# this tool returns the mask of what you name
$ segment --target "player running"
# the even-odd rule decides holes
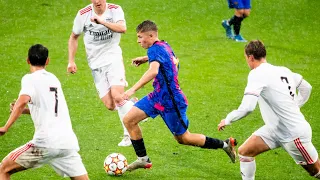
[[[122,56],[122,51],[119,45],[122,33],[126,32],[126,22],[124,17],[124,13],[121,6],[115,4],[107,3],[106,0],[91,0],[92,4],[90,4],[83,9],[79,10],[74,21],[73,29],[70,37],[68,46],[69,52],[69,62],[67,71],[73,74],[77,72],[77,67],[75,63],[75,57],[78,45],[78,40],[81,34],[84,33],[84,42],[87,56],[88,64],[91,70],[95,85],[101,100],[109,111],[118,110],[118,115],[123,126],[124,134],[122,141],[117,146],[130,146],[131,144],[129,134],[123,124],[123,116],[130,110],[134,103],[133,102],[122,99],[122,95],[127,84],[125,76],[125,71]]]
[[[136,30],[138,38],[138,42],[143,48],[148,49],[148,56],[140,57],[133,60],[133,64],[137,66],[147,62],[149,63],[149,68],[141,78],[135,85],[125,92],[124,98],[127,99],[142,87],[153,79],[154,79],[153,83],[154,91],[149,94],[137,102],[131,110],[124,116],[124,122],[129,132],[134,149],[138,158],[136,161],[129,165],[128,170],[131,171],[140,168],[150,168],[152,164],[147,154],[140,127],[138,125],[139,122],[148,117],[154,118],[159,115],[160,115],[178,142],[185,145],[198,146],[202,148],[213,149],[217,149],[222,148],[229,156],[233,163],[235,160],[235,152],[234,147],[237,141],[233,138],[229,138],[225,141],[209,137],[202,134],[195,134],[188,131],[189,122],[186,113],[188,104],[187,100],[178,83],[178,74],[177,59],[171,47],[165,42],[158,39],[158,30],[156,25],[154,22],[147,20],[138,25]]]

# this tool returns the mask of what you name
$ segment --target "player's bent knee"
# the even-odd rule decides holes
[[[129,120],[128,116],[124,116],[123,118],[123,122],[126,127],[129,127],[131,123],[130,122],[130,118]]]
[[[107,101],[108,100],[101,99],[107,109],[111,111],[114,111],[116,107],[114,103]]]
[[[244,13],[242,17],[244,18],[242,19],[249,17],[249,14],[251,13]]]
[[[0,174],[5,174],[9,173],[9,169],[5,167],[3,163],[0,163]]]
[[[241,145],[238,149],[238,153],[240,156],[240,154],[244,156],[248,156],[248,154],[249,154],[247,149],[242,146]]]
[[[176,141],[180,144],[185,145],[189,145],[190,144],[188,138],[187,137],[182,135],[183,136],[175,136]]]
[[[185,144],[184,140],[180,138],[178,138],[176,139],[179,144]]]

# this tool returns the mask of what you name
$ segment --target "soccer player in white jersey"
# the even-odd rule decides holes
[[[11,174],[28,169],[40,167],[45,164],[50,164],[58,174],[65,177],[69,177],[74,180],[85,180],[89,179],[86,170],[78,153],[79,147],[77,138],[73,131],[66,101],[59,81],[55,75],[45,70],[45,66],[49,63],[48,53],[48,49],[40,44],[37,44],[30,47],[27,61],[30,66],[31,73],[24,76],[21,82],[21,88],[18,100],[16,101],[9,118],[4,127],[0,127],[0,136],[4,135],[23,112],[30,113],[34,123],[35,131],[33,138],[31,141],[9,153],[2,161],[0,165],[0,180],[9,180]],[[27,103],[29,108],[26,108]]]
[[[292,72],[285,67],[274,66],[266,62],[266,51],[265,47],[261,41],[256,40],[250,42],[245,48],[245,58],[251,70],[248,76],[248,81],[241,104],[238,109],[228,114],[226,118],[222,120],[218,126],[218,130],[223,130],[228,125],[246,116],[255,109],[258,101],[263,121],[266,124],[256,131],[239,147],[238,152],[240,160],[240,169],[243,180],[254,180],[256,168],[255,156],[266,151],[280,147],[284,148],[294,160],[296,163],[301,165],[310,175],[320,180],[320,164],[317,151],[311,141],[312,137],[312,131],[310,126],[303,115],[300,111],[300,107],[308,101],[311,91],[311,85],[303,79],[301,75]]]
[[[69,41],[69,62],[67,71],[73,74],[77,72],[77,67],[75,63],[75,55],[77,50],[79,37],[83,32],[84,36],[84,42],[89,66],[92,72],[96,88],[100,98],[106,107],[111,111],[117,109],[124,131],[124,137],[118,145],[121,146],[130,146],[131,144],[129,134],[124,125],[122,120],[125,114],[130,110],[133,105],[133,102],[125,100],[121,97],[124,92],[124,88],[127,84],[125,77],[125,71],[122,56],[122,51],[119,45],[121,36],[126,30],[126,24],[122,8],[118,5],[107,3],[106,0],[91,0],[92,4],[90,4],[83,9],[79,10],[74,21],[73,29]]]

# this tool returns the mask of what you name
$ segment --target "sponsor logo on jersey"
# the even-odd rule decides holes
[[[94,36],[94,39],[92,40],[96,41],[107,40],[112,38],[113,36],[113,32],[109,29],[106,30],[97,32],[89,30],[89,35]]]

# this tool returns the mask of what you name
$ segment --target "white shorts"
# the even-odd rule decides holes
[[[311,141],[311,137],[307,138],[297,138],[294,140],[290,142],[280,142],[273,132],[269,130],[267,126],[263,126],[253,133],[253,135],[261,137],[264,141],[269,147],[270,149],[274,149],[279,147],[283,147],[295,161],[298,164],[302,165],[313,164],[317,161],[318,157],[318,155],[317,151]]]
[[[128,85],[125,78],[125,71],[123,62],[122,58],[120,61],[117,57],[111,64],[96,69],[92,69],[92,73],[94,80],[94,82],[100,98],[104,97],[110,90],[111,86],[119,85],[122,86],[126,87]]]
[[[83,175],[88,174],[83,164],[80,156],[76,150],[66,149],[55,149],[40,147],[36,147],[33,143],[28,143],[23,145],[9,153],[7,157],[20,165],[27,169],[32,168],[37,168],[42,166],[46,164],[50,164],[58,174],[64,177],[74,177]]]

